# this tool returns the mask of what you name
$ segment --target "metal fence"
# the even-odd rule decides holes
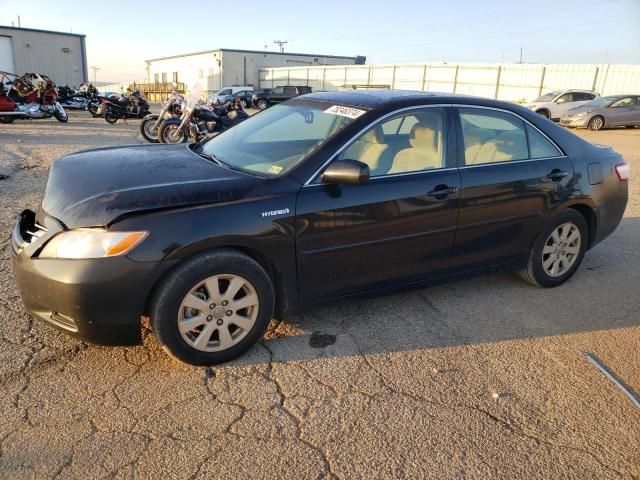
[[[594,90],[603,95],[623,93],[640,93],[640,65],[586,64],[400,64],[396,65],[355,65],[269,68],[259,70],[259,87],[272,88],[278,85],[298,85],[311,86],[314,91],[329,91],[345,89],[376,88],[400,89],[468,94],[510,101],[522,101],[531,99],[549,91],[565,89],[581,89]]]

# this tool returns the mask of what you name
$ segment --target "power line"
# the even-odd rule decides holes
[[[284,45],[288,43],[288,41],[286,40],[274,40],[273,43],[278,45],[279,47],[280,53],[284,53]]]

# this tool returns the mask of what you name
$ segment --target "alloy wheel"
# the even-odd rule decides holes
[[[552,231],[545,244],[542,251],[542,264],[545,272],[551,277],[560,277],[569,271],[576,261],[580,253],[581,241],[581,234],[579,229],[574,223],[568,222],[560,225]]]
[[[229,349],[241,341],[253,327],[258,316],[259,306],[259,300],[256,290],[250,282],[240,276],[232,274],[220,274],[205,279],[189,291],[181,303],[177,317],[178,329],[184,341],[193,348],[205,352],[215,352]]]
[[[599,130],[604,126],[604,122],[602,118],[603,117],[597,117],[593,118],[590,123],[590,125],[591,129],[595,131]]]

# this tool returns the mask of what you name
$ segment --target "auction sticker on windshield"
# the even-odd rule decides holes
[[[327,113],[347,117],[353,119],[357,118],[366,112],[366,111],[350,107],[343,106],[339,105],[334,105],[323,112]]]

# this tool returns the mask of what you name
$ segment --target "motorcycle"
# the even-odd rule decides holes
[[[58,88],[59,97],[59,101],[64,108],[86,110],[92,97],[97,95],[98,93],[97,89],[91,84],[83,83],[78,90],[74,90],[65,85]]]
[[[44,74],[28,73],[21,76],[7,72],[0,71],[0,123],[9,124],[18,119],[43,119],[53,117],[63,123],[68,122],[68,115],[58,101],[58,94],[55,83]]]
[[[128,96],[122,96],[117,99],[112,98],[106,99],[103,98],[97,112],[99,115],[103,114],[106,121],[111,124],[115,124],[120,119],[135,118],[140,119],[145,117],[149,112],[149,104],[140,93],[137,89],[135,92]]]
[[[159,143],[159,128],[164,120],[172,118],[178,118],[182,115],[182,111],[181,107],[184,100],[183,96],[174,91],[164,102],[163,108],[159,115],[157,114],[150,114],[144,117],[144,118],[140,125],[140,130],[143,137],[150,143]]]
[[[196,86],[188,101],[183,103],[183,112],[181,118],[173,118],[167,119],[161,124],[158,137],[161,143],[186,143],[189,139],[198,142],[228,129],[250,117],[242,107],[238,99],[233,103],[218,107],[211,107],[200,102],[201,89]]]

